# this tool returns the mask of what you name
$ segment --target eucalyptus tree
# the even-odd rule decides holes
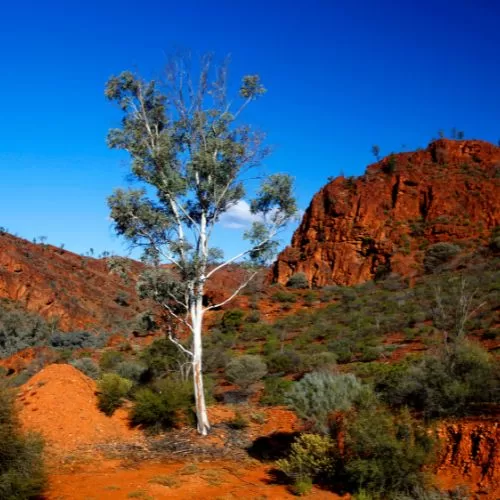
[[[198,431],[205,436],[210,428],[206,410],[202,374],[202,335],[204,314],[209,310],[221,307],[235,297],[257,273],[257,266],[270,261],[277,248],[277,235],[296,213],[292,179],[286,174],[262,175],[260,167],[262,160],[270,151],[264,145],[264,135],[241,122],[243,110],[266,92],[258,75],[243,76],[238,95],[231,100],[228,96],[228,64],[215,65],[210,55],[201,58],[195,82],[187,58],[174,58],[167,65],[164,79],[148,81],[129,71],[108,79],[105,96],[118,104],[124,114],[120,127],[109,131],[108,144],[110,148],[125,150],[130,154],[133,177],[144,186],[138,189],[117,189],[108,201],[116,232],[143,249],[143,259],[148,265],[138,283],[139,295],[156,300],[175,323],[189,335],[188,340],[180,338],[176,329],[169,328],[166,334],[191,362],[193,375]],[[260,186],[254,190],[249,206],[255,222],[243,235],[247,241],[246,250],[227,258],[210,244],[213,233],[223,214],[246,198],[254,179],[260,179]],[[218,304],[205,305],[203,299],[207,282],[226,266],[243,261],[249,266],[248,275],[231,294]]]

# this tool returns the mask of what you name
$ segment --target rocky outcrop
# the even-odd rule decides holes
[[[279,256],[271,271],[271,280],[284,285],[295,272],[305,273],[312,287],[331,284],[352,285],[372,279],[379,273],[394,272],[409,276],[417,274],[421,268],[424,251],[428,245],[438,242],[452,242],[470,246],[486,242],[493,228],[500,223],[500,148],[483,141],[458,141],[442,139],[432,142],[426,150],[391,155],[368,167],[365,174],[358,178],[336,178],[320,190],[314,197],[293,237],[291,244]]]
[[[466,419],[460,421],[443,423],[439,429],[442,445],[438,470],[438,478],[442,486],[450,489],[461,484],[466,485],[471,493],[485,499],[498,499],[500,494],[500,426],[496,418],[482,420]]]

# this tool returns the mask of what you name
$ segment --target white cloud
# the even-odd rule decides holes
[[[223,214],[221,215],[220,220],[223,227],[230,229],[247,229],[253,222],[262,220],[260,216],[250,212],[250,205],[244,200],[240,200]]]

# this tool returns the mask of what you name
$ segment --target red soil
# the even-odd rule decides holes
[[[127,414],[125,410],[119,410],[111,417],[104,415],[97,407],[95,382],[70,365],[54,364],[46,367],[21,387],[18,398],[21,422],[24,428],[40,432],[46,440],[49,454],[63,455],[81,448],[111,441],[130,442],[142,440],[142,434],[139,430],[130,429],[127,422]]]

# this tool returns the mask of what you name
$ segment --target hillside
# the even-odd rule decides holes
[[[93,327],[108,328],[117,325],[122,321],[132,319],[141,309],[135,293],[135,279],[141,267],[139,262],[130,261],[130,280],[127,284],[118,275],[110,273],[105,259],[97,259],[81,256],[60,248],[44,244],[35,244],[7,233],[0,233],[0,297],[17,301],[29,311],[38,313],[45,318],[58,319],[60,328],[67,331]]]
[[[434,243],[447,242],[473,248],[487,241],[492,229],[500,223],[500,148],[486,142],[475,140],[461,141],[442,139],[431,143],[427,149],[391,155],[368,167],[364,175],[358,178],[338,177],[321,189],[314,197],[293,237],[291,244],[279,256],[271,272],[271,280],[285,285],[293,273],[304,272],[312,286],[323,286],[328,284],[351,285],[368,281],[376,276],[392,272],[408,276],[415,276],[421,272],[426,249]]]

